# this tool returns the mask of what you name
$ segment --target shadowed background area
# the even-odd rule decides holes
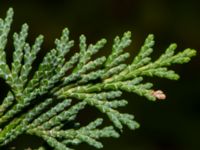
[[[200,150],[200,95],[199,97],[200,89],[199,87],[200,83],[200,24],[200,2],[196,0],[184,0],[180,1],[170,0],[99,0],[96,1],[92,0],[61,0],[52,2],[45,0],[30,0],[12,1],[0,0],[0,17],[4,17],[6,11],[9,7],[13,7],[15,12],[14,21],[11,31],[19,31],[21,24],[27,22],[30,27],[29,36],[28,40],[32,43],[38,34],[43,34],[45,37],[42,53],[46,53],[50,49],[54,47],[54,38],[59,37],[63,28],[67,26],[71,32],[71,39],[75,40],[77,46],[79,35],[83,33],[87,36],[89,42],[93,43],[103,37],[107,38],[109,42],[104,49],[99,53],[102,55],[107,55],[111,49],[112,41],[116,35],[121,35],[128,30],[132,31],[133,35],[133,43],[127,50],[132,54],[132,58],[137,53],[145,38],[150,33],[154,33],[156,42],[153,58],[155,58],[163,52],[172,41],[178,44],[178,51],[190,47],[198,50],[198,55],[188,64],[171,67],[181,75],[180,81],[170,81],[162,79],[155,79],[151,80],[155,85],[155,89],[161,89],[167,93],[167,100],[156,102],[150,102],[145,99],[134,94],[125,93],[124,97],[129,100],[129,104],[123,111],[134,114],[136,119],[142,125],[137,131],[132,131],[125,129],[120,139],[108,139],[102,140],[104,144],[104,150],[109,150],[111,149],[120,150]],[[10,145],[15,145],[20,150],[31,145],[36,146],[39,141],[35,137],[22,137]],[[4,84],[1,80],[0,94],[2,99],[5,94],[7,87],[3,88]],[[7,46],[8,60],[12,59],[12,46]],[[76,149],[92,150],[93,148],[86,145],[82,145]],[[88,120],[89,113],[81,120]],[[74,51],[79,47],[75,46]]]

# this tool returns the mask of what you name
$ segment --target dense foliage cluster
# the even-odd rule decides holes
[[[96,58],[92,57],[106,44],[106,40],[102,39],[94,44],[87,44],[85,35],[81,35],[79,45],[80,51],[75,53],[72,57],[66,60],[66,56],[70,49],[74,45],[74,41],[69,40],[69,30],[65,27],[60,38],[55,40],[55,48],[49,51],[44,57],[37,70],[31,76],[32,67],[43,42],[43,36],[39,35],[36,39],[33,45],[28,44],[26,40],[28,33],[28,24],[23,24],[20,32],[13,35],[14,50],[13,55],[13,60],[10,67],[7,62],[5,49],[13,17],[13,10],[9,9],[5,19],[0,19],[0,76],[10,87],[6,97],[1,101],[0,110],[0,147],[5,145],[12,141],[22,134],[26,134],[35,135],[42,138],[48,145],[57,150],[69,150],[74,149],[76,145],[84,142],[96,148],[102,148],[103,146],[99,139],[107,137],[117,138],[122,130],[124,125],[133,130],[140,126],[134,119],[133,115],[118,111],[117,108],[126,106],[128,102],[124,99],[120,99],[123,91],[132,92],[145,97],[150,100],[165,99],[165,94],[160,90],[152,90],[153,84],[143,82],[144,76],[155,77],[153,76],[175,80],[180,77],[173,70],[169,70],[167,67],[173,64],[178,64],[187,63],[191,57],[195,55],[195,50],[187,49],[179,53],[175,54],[176,44],[171,44],[164,53],[157,60],[152,61],[150,55],[153,51],[154,39],[153,35],[149,35],[137,55],[129,65],[125,63],[126,59],[131,55],[123,50],[131,44],[131,33],[127,32],[121,37],[115,37],[111,52],[108,57],[104,56]],[[103,119],[98,118],[87,125],[83,126],[76,121],[77,115],[84,109],[86,105],[92,106],[107,116],[112,124],[111,126],[102,127]],[[65,125],[70,122],[73,122],[74,127],[65,129]],[[37,149],[46,149],[42,146]]]

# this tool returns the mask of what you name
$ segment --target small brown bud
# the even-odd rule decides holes
[[[162,100],[166,99],[166,96],[163,91],[159,90],[155,90],[157,91],[153,91],[152,94],[152,95],[158,99],[158,100]]]

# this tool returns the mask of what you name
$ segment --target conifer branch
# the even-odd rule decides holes
[[[13,52],[13,61],[10,68],[6,61],[6,54],[5,50],[11,25],[13,18],[13,9],[11,8],[7,12],[6,19],[0,19],[0,76],[10,87],[6,97],[2,101],[0,107],[0,147],[5,145],[12,141],[22,134],[26,134],[35,135],[42,138],[50,146],[57,150],[71,150],[73,145],[78,145],[84,142],[96,148],[102,148],[103,144],[98,139],[110,137],[116,138],[120,137],[118,131],[122,131],[124,126],[134,130],[140,126],[134,119],[133,115],[118,111],[118,107],[124,107],[129,103],[125,100],[120,98],[123,92],[131,92],[145,97],[150,100],[165,99],[166,95],[160,90],[153,90],[153,83],[149,82],[145,83],[143,80],[146,76],[151,77],[158,77],[173,80],[177,80],[180,76],[172,70],[167,68],[173,64],[181,64],[189,62],[191,57],[195,56],[196,51],[190,48],[175,54],[176,44],[171,44],[161,56],[157,60],[152,60],[150,55],[153,51],[154,40],[154,36],[150,34],[146,39],[137,56],[135,56],[130,64],[126,64],[126,61],[131,55],[124,50],[131,44],[131,32],[125,32],[122,37],[117,36],[114,40],[111,53],[108,57],[104,56],[93,59],[93,56],[106,45],[106,40],[102,39],[94,44],[87,44],[85,36],[81,34],[79,44],[80,52],[75,53],[68,61],[65,57],[70,51],[75,42],[69,39],[69,31],[66,27],[62,33],[61,37],[55,40],[55,48],[49,51],[44,57],[38,68],[31,79],[28,79],[35,60],[43,42],[44,37],[39,35],[32,46],[28,44],[26,40],[28,35],[28,24],[23,24],[19,33],[14,33],[13,38],[14,51]],[[95,108],[110,119],[112,126],[98,128],[103,123],[103,119],[98,119],[85,126],[76,127],[77,122],[75,117],[88,105]],[[65,125],[70,122],[74,123],[74,128],[66,129]],[[37,150],[43,150],[46,148],[42,146]]]

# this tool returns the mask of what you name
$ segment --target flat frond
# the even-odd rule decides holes
[[[36,38],[34,44],[30,45],[26,40],[28,35],[28,25],[23,23],[20,33],[14,33],[13,38],[14,51],[13,52],[13,60],[10,68],[6,61],[6,54],[5,50],[12,21],[13,15],[13,11],[11,7],[8,11],[5,19],[0,19],[0,76],[10,88],[6,96],[2,101],[0,108],[0,147],[5,145],[17,138],[19,135],[26,134],[35,135],[42,138],[48,145],[57,150],[71,150],[76,146],[82,143],[85,143],[96,148],[102,148],[103,144],[99,140],[102,138],[118,138],[120,134],[116,131],[123,131],[124,125],[132,130],[136,129],[140,126],[135,120],[133,115],[119,111],[118,107],[125,107],[129,102],[121,98],[123,92],[131,92],[147,98],[149,100],[165,99],[166,95],[160,90],[154,90],[151,82],[144,82],[145,77],[158,77],[173,80],[177,80],[180,76],[173,70],[167,68],[173,64],[181,64],[189,62],[196,53],[193,49],[187,49],[175,54],[176,44],[171,44],[159,58],[153,61],[150,56],[153,52],[154,38],[152,34],[148,35],[138,54],[134,57],[131,63],[127,65],[126,61],[131,55],[124,50],[131,44],[131,31],[125,32],[121,37],[117,36],[114,40],[111,53],[108,57],[105,56],[93,57],[106,43],[106,39],[102,39],[93,44],[87,44],[85,35],[80,35],[79,46],[80,51],[76,53],[68,59],[65,57],[74,45],[74,41],[69,38],[69,29],[65,28],[62,32],[61,37],[55,40],[55,48],[51,49],[44,57],[38,68],[34,73],[32,77],[29,76],[38,53],[41,49],[44,38],[41,34]],[[97,119],[84,126],[76,121],[79,113],[88,106],[93,107],[102,113],[102,115],[110,120],[110,126],[103,127],[103,119]],[[72,122],[72,128],[66,128],[67,124]],[[41,146],[37,150],[45,150],[45,146]]]

